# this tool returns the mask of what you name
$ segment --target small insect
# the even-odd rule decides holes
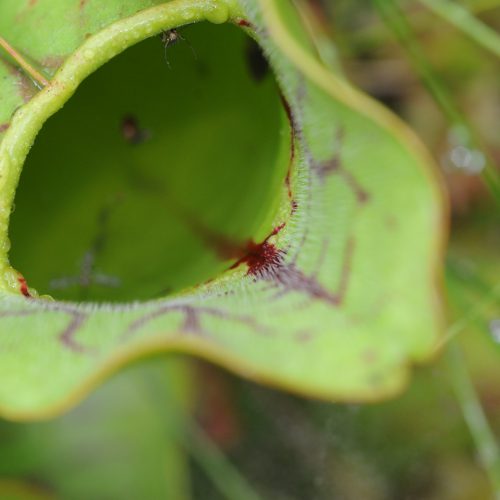
[[[80,299],[85,300],[87,296],[87,290],[93,285],[118,288],[121,284],[121,280],[117,277],[98,272],[95,271],[95,261],[97,256],[93,250],[88,250],[84,255],[80,263],[79,270],[79,274],[75,276],[70,276],[53,279],[51,280],[49,285],[51,289],[55,290],[60,289],[67,289],[73,287],[80,287]]]
[[[140,128],[139,123],[136,117],[130,114],[124,116],[120,124],[121,134],[124,140],[128,143],[132,145],[137,145],[141,144],[146,141],[150,137],[150,133],[148,130]]]
[[[197,55],[194,49],[187,39],[176,29],[170,29],[172,30],[162,31],[160,37],[164,47],[164,53],[165,61],[168,67],[171,67],[167,57],[167,49],[177,44],[180,40],[186,43],[190,48],[196,60]]]
[[[79,300],[87,300],[90,288],[94,285],[117,288],[122,284],[120,278],[102,273],[96,270],[96,260],[102,252],[107,243],[108,234],[109,218],[114,205],[120,201],[118,197],[116,200],[112,200],[105,206],[99,212],[97,221],[98,231],[79,264],[78,274],[73,276],[68,276],[52,279],[49,285],[52,290],[60,289],[77,288],[79,292]]]

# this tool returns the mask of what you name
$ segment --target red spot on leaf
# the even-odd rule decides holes
[[[4,132],[9,128],[10,124],[11,123],[4,123],[0,124],[0,133],[3,133]]]
[[[268,237],[262,243],[256,243],[252,241],[247,242],[246,246],[244,249],[244,256],[239,259],[231,268],[231,269],[235,268],[245,262],[248,266],[247,274],[255,276],[261,276],[267,273],[273,268],[282,265],[283,251],[278,249],[275,245],[268,242],[269,239],[279,233],[284,227],[286,223],[282,223],[274,229]]]
[[[180,313],[184,316],[182,326],[180,330],[183,334],[193,335],[208,337],[214,334],[201,322],[203,317],[219,318],[237,322],[245,326],[256,333],[268,336],[271,332],[268,327],[259,323],[254,316],[248,315],[238,315],[226,310],[185,304],[176,304],[166,303],[165,305],[149,312],[131,323],[122,335],[126,339],[155,319],[174,313]]]
[[[359,204],[361,205],[369,201],[370,197],[369,193],[363,188],[353,174],[348,170],[344,166],[341,159],[340,152],[344,139],[344,130],[341,128],[337,131],[335,139],[337,150],[334,156],[327,160],[314,166],[313,169],[320,180],[323,184],[329,176],[336,175],[342,177],[346,183],[353,192]]]
[[[291,170],[289,169],[286,176],[285,181],[285,183],[287,187],[288,196],[291,198],[292,197],[291,182]]]
[[[260,276],[273,267],[280,265],[282,260],[282,252],[273,244],[264,241],[263,243],[257,244],[251,242],[247,244],[247,254],[234,265],[234,267],[242,263],[246,263],[248,266],[247,274],[256,276]]]
[[[41,60],[40,62],[42,66],[47,68],[50,70],[54,71],[58,69],[64,62],[66,58],[63,56],[48,56]]]
[[[22,276],[21,275],[18,279],[20,286],[19,291],[20,289],[21,294],[28,298],[32,298],[31,294],[30,294],[26,279]]]
[[[295,159],[296,141],[296,136],[297,128],[292,112],[291,107],[289,103],[286,99],[283,94],[280,94],[281,100],[288,118],[290,126],[290,157],[289,164],[285,180],[285,183],[287,187],[289,199],[292,197],[291,182],[291,175],[293,164]]]
[[[254,29],[254,26],[248,20],[244,19],[239,19],[237,22],[237,23],[239,26],[249,28]]]
[[[9,72],[18,80],[16,86],[18,90],[19,94],[25,103],[31,100],[32,98],[38,91],[34,84],[32,80],[25,75],[22,71],[14,66],[9,65],[8,68]]]
[[[60,334],[59,338],[62,343],[69,349],[75,352],[83,353],[87,352],[88,353],[94,352],[94,348],[85,346],[78,341],[75,337],[78,332],[80,327],[86,319],[86,315],[82,313],[73,310],[70,314],[72,315],[72,320],[65,330]]]
[[[285,252],[266,240],[258,245],[253,244],[248,254],[237,263],[245,262],[249,266],[248,273],[256,278],[273,283],[277,290],[276,298],[292,292],[306,293],[310,298],[317,299],[337,307],[343,303],[347,292],[351,269],[352,258],[354,249],[354,240],[350,237],[345,248],[340,271],[340,277],[335,290],[330,292],[317,278],[315,273],[307,276],[302,270],[298,268],[295,262],[286,263],[284,258]]]

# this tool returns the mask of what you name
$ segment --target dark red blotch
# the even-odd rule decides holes
[[[31,294],[30,294],[26,279],[22,276],[21,275],[18,279],[20,286],[19,291],[20,289],[21,294],[28,298],[32,298]]]
[[[253,28],[253,26],[248,20],[244,19],[241,19],[237,21],[237,24],[242,27]]]
[[[261,276],[273,268],[281,265],[282,263],[283,252],[274,245],[268,241],[273,236],[279,233],[284,228],[285,223],[280,224],[282,225],[277,226],[263,242],[257,243],[250,241],[247,243],[244,249],[245,255],[237,261],[231,268],[232,269],[237,267],[243,263],[247,264],[248,268],[247,274],[257,276]]]

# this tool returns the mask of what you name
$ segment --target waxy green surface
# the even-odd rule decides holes
[[[102,378],[131,359],[156,351],[179,350],[208,358],[244,376],[314,397],[343,401],[369,401],[392,395],[404,388],[412,365],[433,355],[443,322],[438,288],[445,212],[440,185],[428,156],[404,125],[321,65],[289,3],[264,0],[216,1],[129,2],[126,13],[119,2],[84,2],[40,0],[36,2],[3,2],[0,7],[0,34],[51,79],[50,86],[27,96],[28,82],[1,56],[0,122],[5,124],[0,149],[0,195],[4,256],[0,311],[0,413],[9,418],[24,419],[54,415],[74,404]],[[46,123],[26,163],[26,186],[22,178],[13,218],[11,259],[32,285],[70,274],[97,236],[104,207],[109,207],[108,248],[97,254],[95,268],[130,285],[110,291],[120,303],[124,293],[129,303],[97,304],[23,297],[17,275],[8,265],[7,224],[21,166],[40,128],[67,100],[64,110]],[[59,135],[83,128],[92,134],[91,117],[104,108],[102,133],[119,130],[119,93],[140,108],[140,123],[151,130],[151,140],[133,148],[107,136],[89,146],[61,140],[62,153],[57,153]],[[193,26],[184,30],[198,55],[195,59],[186,45],[169,48],[167,56],[175,76],[159,84],[154,74],[167,71],[158,39],[125,49],[166,29],[204,20],[236,26]],[[277,90],[269,76],[259,84],[246,74],[243,30],[256,39],[265,52],[281,91]],[[159,292],[150,274],[164,273],[169,297],[146,301]],[[148,243],[147,229],[152,225],[159,233],[160,252]],[[139,107],[135,92],[146,80],[151,82]],[[56,188],[70,178],[74,162],[75,171],[69,194]],[[176,94],[195,95],[199,83],[200,105]],[[101,69],[72,96],[79,84],[103,63]],[[42,211],[40,192],[53,193]],[[100,288],[84,291],[102,301]],[[165,143],[176,161],[165,161]],[[35,259],[43,265],[33,265],[33,281],[27,270]],[[98,168],[85,170],[94,155]],[[150,217],[156,206],[164,216]],[[146,206],[137,223],[132,219]],[[115,194],[106,201],[112,185]]]

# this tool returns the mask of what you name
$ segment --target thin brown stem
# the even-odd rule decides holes
[[[39,84],[44,87],[49,85],[49,81],[39,72],[34,68],[12,47],[4,38],[0,36],[0,45],[17,63],[25,72],[29,74],[31,78]]]

